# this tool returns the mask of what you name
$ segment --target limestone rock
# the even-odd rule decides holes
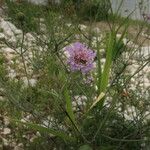
[[[0,22],[0,27],[3,31],[6,36],[10,37],[14,37],[15,35],[22,34],[22,31],[18,29],[17,29],[15,25],[8,21],[6,21],[3,19],[1,19]]]
[[[10,128],[4,128],[3,133],[5,135],[7,135],[11,133],[11,132]]]

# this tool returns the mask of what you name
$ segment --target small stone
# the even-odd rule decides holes
[[[36,41],[34,36],[30,33],[27,33],[25,36],[26,40],[31,42],[35,42]]]
[[[41,136],[40,132],[36,132],[36,136],[41,137]]]
[[[97,27],[96,27],[92,30],[96,33],[100,33],[100,29]]]
[[[37,81],[36,79],[29,79],[29,82],[26,77],[23,77],[22,79],[24,83],[24,86],[27,87],[29,83],[31,87],[32,85],[32,87],[36,85]]]
[[[117,34],[116,37],[119,38],[123,35],[121,34]]]
[[[8,146],[9,145],[9,141],[7,139],[3,138],[2,137],[2,141],[4,146]]]
[[[123,43],[126,45],[127,44],[129,40],[127,38],[123,38]]]
[[[2,33],[0,33],[0,40],[4,40],[5,39],[5,35]]]
[[[81,30],[85,30],[87,27],[85,25],[81,24],[80,23],[79,27]]]
[[[65,24],[69,27],[71,27],[72,24],[70,23]]]
[[[15,51],[12,49],[8,47],[3,48],[0,50],[3,50],[1,51],[7,54],[11,53],[9,54],[15,54]]]
[[[9,69],[8,77],[12,78],[11,79],[15,78],[17,74],[16,74],[15,70],[11,69],[10,71]]]
[[[11,130],[8,128],[4,128],[3,133],[5,135],[7,135],[11,133]]]
[[[13,150],[25,150],[23,148],[23,144],[21,143],[19,144],[13,148],[15,149]]]
[[[106,60],[107,59],[103,58],[100,60],[103,65],[106,61]]]
[[[73,108],[74,107],[78,106],[77,105],[77,104],[74,100],[72,103]]]
[[[0,102],[4,102],[4,97],[2,96],[0,96]]]
[[[8,40],[9,43],[13,44],[14,47],[15,45],[17,42],[17,41],[16,37],[12,37],[9,39]]]
[[[150,112],[148,111],[146,111],[145,114],[145,118],[146,120],[150,120]]]
[[[34,142],[34,141],[37,137],[35,134],[32,138],[31,136],[30,142]]]
[[[4,123],[7,127],[10,123],[10,122],[8,118],[9,117],[4,117]]]

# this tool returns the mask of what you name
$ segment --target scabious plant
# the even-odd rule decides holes
[[[67,46],[66,49],[67,53],[68,51],[69,57],[67,63],[69,64],[70,68],[70,70],[74,72],[75,71],[81,71],[82,74],[85,74],[90,72],[94,67],[94,58],[96,57],[96,53],[85,45],[79,42],[77,42],[73,43],[71,46]]]
[[[104,32],[97,32],[94,27],[101,10],[98,13],[89,23],[91,22],[90,26],[87,26],[86,30],[79,29],[78,19],[76,15],[69,20],[62,13],[54,12],[57,8],[45,11],[39,16],[28,11],[33,8],[29,2],[27,11],[22,11],[18,8],[22,12],[27,16],[31,13],[30,20],[39,20],[40,22],[35,24],[25,19],[21,28],[26,32],[35,30],[35,41],[31,47],[26,46],[26,38],[22,40],[22,44],[17,44],[17,48],[24,49],[26,52],[13,58],[14,65],[8,63],[13,70],[16,70],[17,76],[13,80],[8,78],[4,67],[8,65],[1,63],[0,84],[0,94],[5,98],[4,103],[0,104],[4,110],[5,116],[5,107],[13,125],[8,125],[13,128],[12,132],[13,140],[23,143],[25,149],[47,149],[96,150],[103,149],[112,150],[116,149],[119,150],[132,149],[140,150],[149,148],[149,123],[145,119],[149,114],[148,110],[149,98],[145,97],[143,93],[143,88],[139,88],[141,81],[133,86],[139,90],[133,90],[129,87],[136,82],[129,83],[134,75],[136,79],[140,79],[135,75],[149,63],[148,58],[144,64],[145,58],[139,59],[132,57],[136,52],[141,52],[141,49],[131,41],[132,44],[124,43],[124,39],[127,40],[128,31],[130,23],[128,19],[123,19],[120,23],[115,21],[109,23],[109,15],[107,20],[109,24],[110,30]],[[21,82],[22,77],[30,78],[30,76],[36,78],[37,82],[35,86],[30,85],[26,86]],[[137,70],[133,69],[136,73],[130,74],[127,67],[132,63],[136,64],[136,62],[140,62],[141,66]],[[21,63],[25,59],[27,63],[19,71],[16,62]],[[79,42],[71,42],[77,39],[89,44],[94,50],[90,49],[87,45]],[[33,57],[25,58],[32,53]],[[24,139],[24,137],[32,137],[29,139]],[[142,28],[138,27],[143,34]],[[136,57],[141,55],[137,53]],[[8,136],[5,134],[4,139]],[[69,46],[65,46],[67,42]]]

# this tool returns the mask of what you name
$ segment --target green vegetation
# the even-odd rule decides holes
[[[145,114],[148,110],[150,97],[145,93],[150,89],[142,87],[138,84],[132,83],[131,79],[136,75],[136,80],[141,80],[138,74],[143,68],[149,64],[150,60],[144,58],[138,52],[141,47],[136,48],[130,47],[124,41],[127,35],[127,31],[130,25],[134,25],[138,21],[133,21],[127,18],[121,18],[116,15],[112,15],[108,14],[109,10],[109,5],[105,5],[107,1],[94,1],[94,4],[84,2],[81,6],[83,12],[78,11],[79,9],[76,5],[75,1],[64,2],[61,6],[37,6],[25,2],[16,4],[7,0],[6,2],[8,7],[7,12],[10,19],[23,33],[21,36],[21,44],[13,44],[8,41],[4,41],[5,46],[11,47],[15,52],[15,60],[11,61],[6,61],[2,53],[0,57],[0,93],[6,101],[0,102],[2,116],[7,115],[11,122],[9,126],[13,138],[19,143],[23,143],[24,149],[31,150],[54,150],[111,150],[134,150],[149,149],[150,137],[149,127],[150,123]],[[94,62],[94,69],[86,74],[82,73],[81,70],[75,71],[71,71],[68,64],[68,56],[65,52],[67,46],[78,41],[82,43],[97,53]],[[103,34],[95,32],[92,28],[81,29],[80,24],[84,19],[93,22],[97,20],[105,20],[110,26],[110,30]],[[133,60],[138,63],[138,67],[133,74],[127,72],[127,67],[131,65]],[[17,75],[13,78],[8,78],[9,70],[12,66]],[[77,56],[76,63],[87,65],[85,57],[81,58]],[[31,33],[35,38],[34,42],[30,44],[30,39],[26,42],[27,33]],[[132,55],[136,53],[142,59],[137,61]],[[30,81],[31,78],[36,79],[36,84],[32,85]],[[117,36],[119,31],[122,27],[122,32],[120,37]],[[88,77],[92,77],[90,83],[87,82]],[[139,27],[144,24],[139,22]],[[73,10],[67,10],[68,6]],[[134,84],[135,89],[131,88]],[[29,48],[27,44],[31,45]],[[5,149],[9,148],[4,146]]]

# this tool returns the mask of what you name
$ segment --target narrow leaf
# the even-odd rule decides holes
[[[95,105],[96,107],[96,105],[105,95],[103,92],[101,93],[100,94],[98,97],[91,106],[89,110],[91,110]]]
[[[19,120],[13,120],[11,121],[16,122],[24,125],[34,130],[36,130],[42,133],[48,133],[59,137],[63,139],[64,140],[68,141],[72,141],[76,140],[72,137],[71,137],[67,134],[61,131],[58,131],[57,129],[57,131],[53,129],[44,127],[40,125],[34,123],[28,122],[23,122]]]
[[[97,72],[98,72],[97,77],[97,81],[98,93],[100,91],[101,85],[101,78],[102,74],[101,67],[101,63],[100,58],[101,60],[100,55],[99,48],[97,51],[97,62],[98,60],[97,64],[98,68],[97,66]]]
[[[100,93],[103,92],[105,92],[108,82],[109,78],[109,73],[111,68],[112,60],[113,51],[114,47],[115,39],[114,33],[110,33],[107,45],[106,56],[106,61],[104,67],[103,74],[102,72],[101,86]]]

